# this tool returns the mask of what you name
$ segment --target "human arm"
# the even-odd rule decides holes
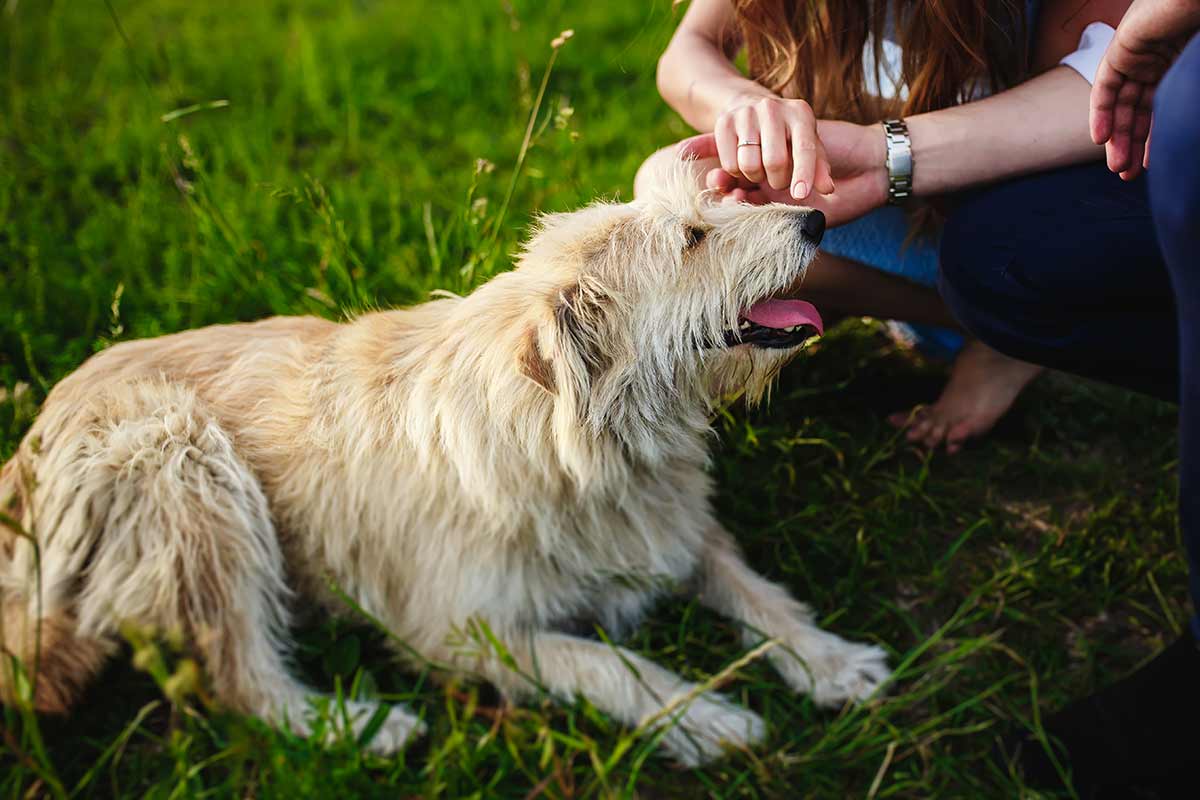
[[[973,103],[916,115],[907,119],[913,146],[914,174],[913,191],[916,196],[936,195],[1008,178],[1099,158],[1101,150],[1090,140],[1086,111],[1090,86],[1077,72],[1065,67],[1057,67],[1013,88]]]
[[[1200,29],[1200,0],[1135,0],[1121,22],[1100,66],[1090,99],[1090,127],[1093,140],[1105,146],[1109,168],[1126,179],[1136,177],[1147,164],[1154,90],[1190,36]]]
[[[1058,67],[1010,90],[969,104],[907,117],[913,150],[913,192],[917,197],[937,195],[1005,178],[1099,158],[1102,150],[1089,139],[1086,112],[1089,84],[1072,69]],[[825,211],[831,225],[845,223],[887,203],[886,141],[881,126],[821,120],[817,130],[827,149],[838,191],[828,197],[811,197],[804,202]],[[714,169],[707,177],[709,186],[752,202],[791,202],[785,192],[739,180]],[[686,147],[700,157],[713,155],[712,141],[696,136]]]
[[[698,131],[713,131],[717,118],[735,101],[778,97],[773,92],[741,74],[732,62],[740,46],[734,27],[734,15],[730,0],[696,0],[691,3],[657,65],[657,87],[664,100]]]
[[[693,0],[658,65],[657,80],[661,96],[690,124],[700,131],[714,131],[714,155],[729,174],[753,182],[761,182],[798,200],[807,197],[812,189],[826,193],[834,190],[827,159],[816,131],[816,118],[807,101],[783,98],[742,75],[731,62],[740,45],[736,37],[734,12],[729,0]]]
[[[1036,22],[1032,56],[1034,77],[1014,87],[977,102],[913,116],[907,119],[914,146],[914,162],[921,165],[914,177],[914,193],[931,195],[1098,158],[1099,150],[1092,146],[1085,119],[1090,82],[1095,76],[1057,65],[1068,55],[1076,58],[1082,32],[1093,22],[1117,27],[1130,6],[1130,0],[1054,0],[1043,4]]]
[[[932,195],[1099,157],[1101,150],[1091,144],[1086,121],[1088,83],[1075,69],[1053,67],[1029,81],[984,100],[907,118],[913,142],[915,167],[914,194]],[[879,125],[862,126],[822,119],[816,129],[829,155],[839,192],[829,198],[809,198],[808,203],[824,209],[832,224],[848,221],[886,201],[885,139]],[[1130,0],[1093,0],[1081,6],[1073,2],[1047,2],[1038,20],[1034,64],[1051,66],[1078,47],[1080,34],[1092,21],[1117,25]],[[763,184],[716,172],[709,175],[709,185],[750,202],[776,201],[789,202],[788,195]],[[711,145],[692,143],[692,149],[711,149]]]

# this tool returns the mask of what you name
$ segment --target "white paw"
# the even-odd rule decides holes
[[[788,684],[797,691],[809,693],[818,705],[837,706],[848,700],[862,701],[874,694],[891,675],[885,650],[877,646],[851,642],[823,631],[810,629],[791,641],[785,641],[773,653],[773,662]]]
[[[390,756],[402,749],[408,742],[421,736],[426,732],[426,725],[418,718],[399,706],[391,706],[382,724],[372,737],[364,746],[367,751],[382,756]],[[377,706],[371,703],[359,702],[347,702],[346,711],[350,718],[352,735],[356,741],[368,726],[375,713]]]
[[[678,709],[659,725],[667,730],[660,741],[673,758],[685,766],[695,767],[721,757],[727,749],[746,749],[762,741],[766,732],[765,722],[754,712],[731,703],[713,693],[706,693],[697,697],[684,709]]]

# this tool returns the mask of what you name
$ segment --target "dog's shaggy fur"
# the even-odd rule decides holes
[[[686,165],[667,170],[652,197],[545,217],[513,270],[462,298],[440,299],[408,309],[369,314],[343,326],[315,318],[277,318],[120,344],[95,356],[55,388],[18,452],[0,474],[0,498],[40,544],[40,578],[30,542],[0,527],[0,633],[8,656],[0,669],[0,694],[12,699],[12,656],[38,667],[34,703],[44,711],[64,711],[117,645],[119,625],[126,621],[185,633],[200,652],[215,696],[231,707],[304,732],[314,694],[289,669],[288,615],[298,597],[344,611],[330,579],[424,659],[485,678],[509,696],[527,695],[535,684],[562,698],[581,695],[625,724],[637,725],[695,687],[634,653],[563,632],[571,620],[592,619],[614,632],[634,626],[663,590],[691,586],[704,604],[743,623],[748,643],[776,637],[770,658],[791,687],[826,705],[869,696],[888,676],[883,651],[820,631],[803,605],[749,569],[712,512],[706,456],[714,399],[735,388],[758,398],[795,348],[765,349],[725,341],[744,309],[797,283],[816,248],[802,230],[805,209],[719,205],[699,193]],[[662,741],[678,760],[693,765],[763,736],[763,721],[712,692],[681,706]],[[372,746],[393,751],[424,728],[410,711],[394,706]],[[480,620],[507,646],[505,656],[462,635]],[[355,702],[349,715],[360,729],[375,709]]]

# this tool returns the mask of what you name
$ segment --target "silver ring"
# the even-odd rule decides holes
[[[761,147],[760,142],[756,141],[751,141],[747,141],[739,142],[737,146],[739,148],[747,146],[752,146]]]

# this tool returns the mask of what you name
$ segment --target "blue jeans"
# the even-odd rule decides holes
[[[1099,164],[1068,168],[1007,182],[969,197],[949,217],[942,241],[940,288],[944,298],[962,324],[983,342],[1011,356],[1124,386],[1180,403],[1180,523],[1188,553],[1193,611],[1200,611],[1200,111],[1200,35],[1193,38],[1156,92],[1154,130],[1149,175],[1126,183]],[[1192,630],[1200,639],[1200,617],[1193,616]]]
[[[849,223],[827,230],[821,242],[821,251],[842,257],[930,288],[937,286],[939,242],[936,236],[923,236],[910,240],[908,217],[899,207],[885,206]],[[962,333],[934,326],[905,323],[900,328],[928,355],[949,359],[956,355],[964,342]]]

